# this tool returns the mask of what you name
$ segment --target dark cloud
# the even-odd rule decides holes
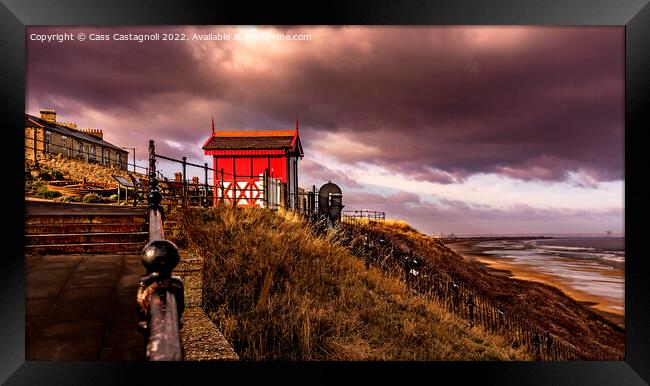
[[[419,196],[406,192],[398,192],[384,196],[380,194],[365,192],[344,195],[345,210],[370,210],[385,211],[387,218],[400,219],[406,221],[424,233],[489,234],[499,233],[520,234],[548,234],[575,233],[578,228],[582,233],[603,234],[607,229],[623,233],[623,208],[600,209],[540,208],[517,202],[503,209],[483,204],[475,204],[458,200],[440,199],[435,202],[421,200]]]
[[[308,188],[314,185],[318,187],[327,182],[334,182],[343,188],[349,187],[352,188],[359,188],[363,186],[360,183],[347,175],[343,172],[338,170],[333,170],[308,158],[300,161],[299,164],[299,177],[301,186],[304,186]]]
[[[579,186],[597,186],[598,182],[623,179],[623,91],[624,29],[620,27],[409,27],[293,28],[282,30],[312,34],[312,41],[263,43],[221,42],[69,42],[50,45],[27,40],[27,107],[33,113],[41,107],[54,107],[68,120],[84,120],[84,125],[104,127],[119,144],[143,143],[152,137],[169,139],[186,147],[166,149],[176,155],[197,147],[208,134],[211,114],[221,129],[276,129],[293,127],[294,114],[299,113],[304,147],[328,154],[344,164],[363,162],[378,165],[411,179],[454,184],[475,173],[495,173],[518,179],[552,182],[568,180]],[[115,33],[185,32],[236,31],[218,27],[112,27],[102,28],[68,27],[27,27],[27,34],[56,32]],[[316,164],[302,163],[316,173]]]

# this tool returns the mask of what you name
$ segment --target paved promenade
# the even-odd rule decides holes
[[[139,253],[107,253],[103,254],[89,254],[27,255],[25,259],[27,276],[26,291],[26,360],[144,360],[144,339],[137,330],[136,293],[140,278],[145,272]],[[69,204],[32,200],[27,200],[26,205],[26,216],[31,219],[40,216],[58,216],[63,223],[68,216],[98,216],[135,215],[144,217],[145,209],[139,208],[84,204]],[[79,225],[70,224],[66,226],[82,229]]]
[[[61,255],[57,256],[26,257],[27,271],[26,314],[26,360],[136,360],[144,358],[144,339],[136,330],[137,321],[135,296],[140,277],[145,273],[139,255]]]

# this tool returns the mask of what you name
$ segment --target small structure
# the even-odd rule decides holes
[[[202,147],[206,155],[213,156],[214,182],[213,205],[217,206],[222,203],[238,206],[268,207],[275,208],[279,206],[294,209],[299,209],[298,180],[298,160],[304,156],[299,136],[298,123],[297,118],[295,130],[265,131],[216,131],[212,121],[212,133]]]
[[[55,110],[48,109],[41,109],[39,118],[26,113],[24,118],[25,138],[25,158],[36,160],[40,154],[59,154],[93,163],[99,163],[109,166],[116,166],[123,170],[127,170],[127,163],[128,151],[123,149],[104,140],[102,129],[79,129],[75,123],[69,122],[57,122]]]
[[[341,211],[344,206],[342,203],[342,192],[339,186],[330,181],[322,186],[321,187],[318,192],[318,206],[319,216],[325,216],[330,222],[335,223],[341,220]]]

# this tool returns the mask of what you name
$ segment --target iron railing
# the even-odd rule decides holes
[[[190,162],[184,156],[180,160],[154,152],[154,158],[180,165],[181,171],[175,174],[173,179],[162,176],[159,185],[164,201],[169,204],[179,204],[193,206],[241,206],[262,207],[274,209],[285,206],[286,184],[282,182],[267,170],[259,175],[251,175],[225,172],[223,168],[216,170],[210,167],[206,162],[202,165]],[[198,175],[190,179],[188,177],[188,168],[200,169],[203,176],[202,184]]]
[[[352,210],[342,211],[342,218],[345,219],[364,219],[362,218],[373,220],[385,220],[385,212],[373,211],[366,209],[362,210]]]
[[[159,190],[156,175],[154,144],[152,139],[149,144],[149,183],[147,216],[149,232],[149,241],[143,250],[142,262],[146,269],[146,275],[141,279],[137,296],[140,318],[140,329],[145,335],[147,342],[146,355],[148,360],[155,361],[178,361],[183,359],[183,353],[180,335],[181,323],[181,318],[184,308],[184,290],[182,278],[176,276],[172,276],[172,272],[181,259],[178,247],[173,243],[165,239],[163,223],[164,217],[164,211],[161,205],[162,195]]]

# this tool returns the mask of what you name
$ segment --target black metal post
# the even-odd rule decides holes
[[[268,193],[270,190],[268,185],[269,181],[269,170],[267,167],[264,171],[263,176],[263,192],[262,192],[266,208],[269,208],[269,198]]]
[[[232,200],[233,206],[234,207],[238,206],[237,205],[237,195],[236,197],[237,189],[236,171],[237,170],[233,169],[233,175],[232,190],[233,202]]]
[[[184,206],[186,204],[187,186],[186,166],[187,164],[186,157],[182,157],[182,177],[183,185],[182,200]]]
[[[146,269],[146,275],[141,280],[137,295],[140,319],[139,328],[145,335],[147,339],[147,347],[146,354],[148,359],[154,361],[175,361],[182,360],[183,356],[180,335],[180,318],[184,309],[184,292],[183,283],[180,277],[172,276],[171,273],[180,260],[179,248],[173,243],[164,239],[163,221],[164,213],[161,203],[162,197],[158,187],[158,182],[156,178],[154,141],[152,139],[149,143],[149,184],[147,217],[149,224],[149,241],[143,250],[142,262]]]
[[[203,206],[208,206],[208,165],[207,161],[204,165],[204,177],[205,201],[205,205]]]
[[[221,168],[221,181],[220,185],[221,193],[220,205],[223,206],[225,198],[224,195],[224,170],[225,169]]]
[[[147,171],[148,172],[149,184],[150,190],[155,190],[153,184],[156,178],[156,169],[155,162],[156,164],[155,155],[155,145],[153,140],[149,140],[149,165]]]

